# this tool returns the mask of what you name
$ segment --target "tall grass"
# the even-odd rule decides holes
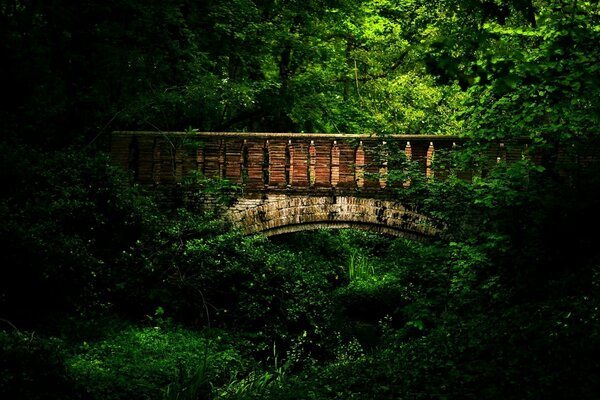
[[[163,392],[162,400],[196,400],[209,397],[211,391],[210,380],[208,368],[208,346],[205,346],[201,364],[197,366],[195,370],[188,373],[180,361],[178,367],[178,379],[166,386]]]
[[[252,398],[259,398],[266,394],[270,389],[283,386],[286,374],[286,366],[282,364],[278,357],[277,349],[274,342],[273,347],[273,369],[265,371],[253,371],[241,379],[235,377],[225,386],[216,390],[215,399],[224,399],[233,398],[237,399]]]
[[[375,273],[374,268],[368,261],[367,257],[355,250],[351,252],[348,263],[348,272],[350,281],[357,279],[363,279],[374,275]]]

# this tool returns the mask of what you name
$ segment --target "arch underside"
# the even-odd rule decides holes
[[[237,203],[229,212],[229,217],[233,225],[249,235],[259,233],[270,236],[309,230],[324,229],[360,229],[388,235],[413,239],[424,239],[436,237],[439,231],[426,216],[415,212],[408,209],[398,202],[349,196],[332,197],[328,196],[291,196],[281,195],[258,199],[247,198],[238,199]]]
[[[260,233],[268,237],[291,233],[314,230],[325,229],[353,229],[362,230],[395,237],[402,237],[415,240],[420,240],[429,239],[433,236],[428,236],[418,233],[397,229],[384,225],[380,225],[351,221],[323,221],[317,222],[285,225],[264,230],[256,233]]]

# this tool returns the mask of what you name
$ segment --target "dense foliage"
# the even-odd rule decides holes
[[[596,229],[600,224],[599,108],[600,88],[600,9],[597,1],[555,0],[470,0],[140,1],[88,2],[0,1],[0,77],[6,96],[0,112],[2,196],[0,200],[0,398],[7,399],[489,399],[596,398],[600,390],[600,254]],[[395,196],[435,219],[443,229],[440,239],[423,243],[353,231],[315,231],[270,238],[241,236],[220,219],[219,206],[164,208],[143,188],[126,184],[125,172],[113,168],[106,154],[109,132],[115,129],[276,131],[461,134],[476,143],[448,158],[438,152],[433,168],[476,171],[469,182],[447,172],[444,180],[423,178],[401,155],[390,163],[389,182],[411,182],[410,188],[400,184]],[[529,137],[530,151],[520,162],[483,165],[478,156],[488,141]],[[186,178],[198,195],[229,201],[232,184],[197,175]]]

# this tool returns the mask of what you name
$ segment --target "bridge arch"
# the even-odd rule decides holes
[[[426,216],[413,211],[398,202],[350,195],[338,196],[308,196],[270,195],[256,198],[241,198],[227,211],[227,216],[233,225],[247,234],[261,233],[267,236],[324,228],[329,229],[353,228],[413,239],[435,238],[440,232]]]

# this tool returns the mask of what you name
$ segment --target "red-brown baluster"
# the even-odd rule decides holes
[[[294,149],[291,140],[289,140],[286,146],[285,153],[285,178],[286,186],[290,187],[293,182],[294,158]]]
[[[387,185],[388,163],[388,152],[386,147],[387,143],[384,141],[382,141],[382,151],[380,155],[379,181],[379,185],[383,190]]]
[[[308,178],[309,186],[314,186],[316,181],[316,169],[317,153],[315,145],[313,140],[311,140],[308,151]]]
[[[355,152],[355,179],[356,187],[360,188],[364,187],[364,180],[365,158],[365,153],[362,140],[360,142]]]
[[[407,141],[405,147],[405,152],[404,150],[406,161],[411,163],[412,159],[412,148],[410,142],[411,141]],[[411,183],[411,178],[407,179],[402,183],[405,188],[410,187]],[[405,169],[405,174],[409,171]]]
[[[434,173],[432,168],[434,155],[434,147],[433,142],[430,142],[427,150],[426,161],[426,177],[431,178],[433,178]]]
[[[336,140],[334,140],[331,149],[331,158],[330,163],[331,167],[330,174],[330,183],[332,187],[336,187],[339,181],[339,168],[340,150]]]

